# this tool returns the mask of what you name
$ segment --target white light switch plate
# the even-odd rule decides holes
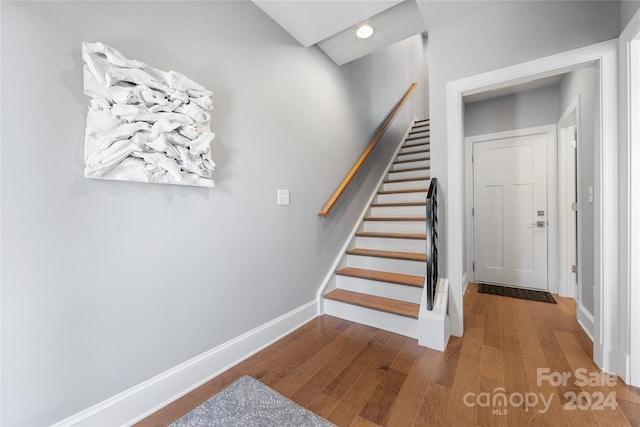
[[[283,189],[278,189],[277,204],[280,206],[286,206],[290,205],[290,194],[289,190]]]
[[[593,187],[589,186],[591,187],[588,187],[588,199],[589,203],[593,203]]]

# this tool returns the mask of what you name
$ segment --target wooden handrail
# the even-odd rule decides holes
[[[361,156],[343,181],[322,210],[318,211],[318,215],[323,217],[328,215],[331,210],[368,157],[382,137],[398,113],[417,87],[417,83],[413,83],[387,119],[381,129],[376,135],[365,151]]]

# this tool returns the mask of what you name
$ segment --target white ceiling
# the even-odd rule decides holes
[[[419,10],[415,1],[404,1],[388,9],[382,13],[372,16],[362,22],[358,22],[342,31],[327,38],[317,44],[336,64],[341,65],[381,49],[394,43],[404,40],[417,34],[423,33],[426,29]],[[375,29],[374,35],[367,39],[358,39],[355,35],[357,29],[363,22]]]
[[[394,0],[372,1],[368,0],[348,1],[333,1],[319,0],[305,1],[285,0],[281,1],[267,0],[254,0],[255,4],[259,7],[288,32],[305,47],[309,47],[335,34],[386,10],[395,5],[402,2],[402,0]]]
[[[261,9],[305,47],[317,46],[322,50],[338,65],[344,64],[417,34],[422,34],[494,6],[501,2],[493,0],[442,1],[390,0],[252,0]],[[562,76],[555,76],[507,88],[480,93],[465,97],[465,103],[470,103],[551,85],[557,84]],[[356,28],[365,23],[373,27],[375,32],[371,38],[364,40],[358,39],[355,35]]]
[[[362,0],[340,1],[314,0],[309,1],[295,0],[254,0],[252,1],[295,38],[300,44],[306,47],[316,45],[339,65],[349,62],[392,44],[425,31],[426,28],[415,0]],[[364,40],[358,39],[355,35],[356,28],[364,22],[372,26],[375,32],[371,38]]]
[[[254,3],[297,40],[303,47],[317,46],[339,65],[346,63],[415,35],[424,33],[478,12],[501,2],[498,1],[478,0],[457,1],[417,0],[253,0]],[[371,25],[376,32],[370,39],[362,40],[355,37],[355,28],[364,23]]]

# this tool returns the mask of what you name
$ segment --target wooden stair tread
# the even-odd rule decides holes
[[[380,195],[393,194],[407,193],[424,192],[428,192],[428,188],[423,188],[421,189],[414,189],[394,190],[386,190],[378,191],[377,195],[378,194]]]
[[[380,221],[407,222],[424,222],[426,221],[426,217],[365,217],[364,220],[367,221]]]
[[[354,292],[341,289],[336,289],[324,295],[325,298],[376,310],[399,315],[416,319],[418,318],[420,305],[417,304],[381,297]]]
[[[364,237],[387,238],[408,239],[413,240],[426,240],[426,234],[416,233],[398,233],[376,232],[361,231],[356,233],[356,237]]]
[[[336,274],[346,276],[391,283],[422,288],[424,285],[425,277],[423,276],[412,275],[383,271],[366,269],[351,267],[346,267],[336,270]]]
[[[415,261],[426,262],[427,258],[425,253],[404,252],[396,251],[390,251],[370,249],[358,248],[347,249],[347,254],[352,255],[366,256],[382,258],[388,258],[393,259]]]
[[[397,202],[395,203],[373,203],[372,202],[371,207],[401,207],[420,206],[426,206],[426,202]]]
[[[385,180],[383,183],[387,184],[392,183],[411,182],[415,181],[419,181],[430,180],[430,176],[421,176],[423,177],[407,178],[389,180]]]

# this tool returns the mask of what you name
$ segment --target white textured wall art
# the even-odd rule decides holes
[[[215,136],[210,127],[211,92],[182,74],[172,71],[166,72],[153,68],[142,62],[126,58],[119,52],[99,42],[93,43],[84,42],[82,54],[84,64],[84,93],[92,98],[88,111],[85,144],[85,177],[214,187],[212,175],[215,165],[211,158],[211,143]]]

